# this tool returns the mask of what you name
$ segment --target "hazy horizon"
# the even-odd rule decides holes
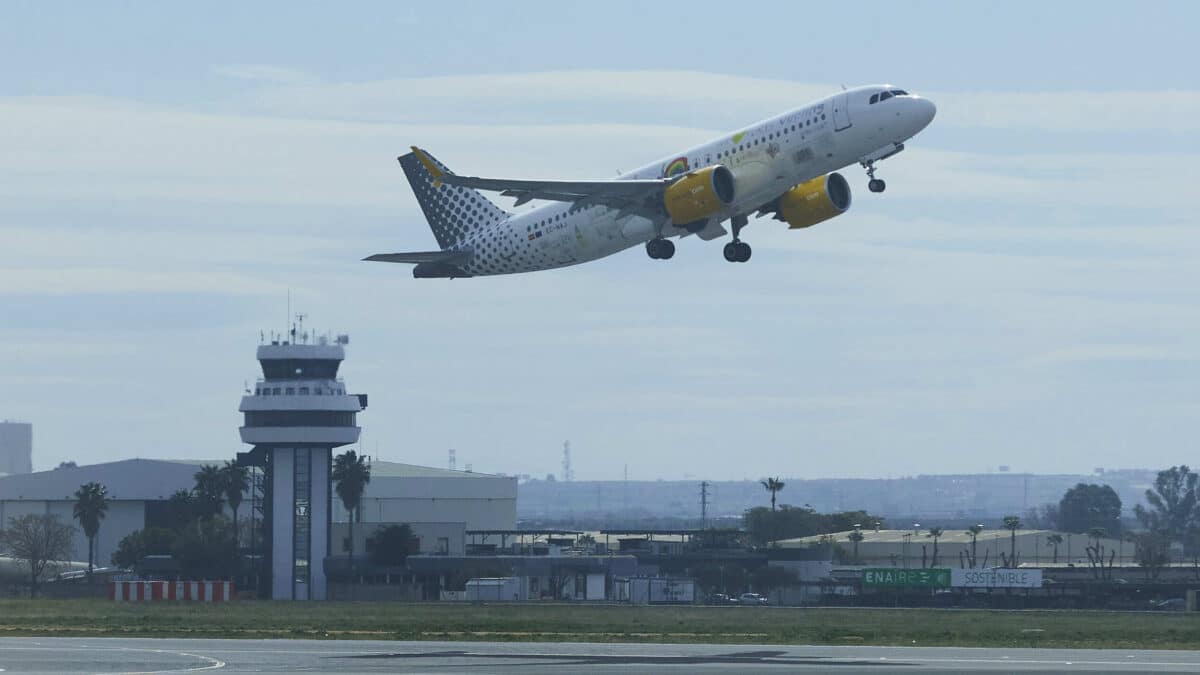
[[[871,4],[865,12],[782,3],[676,7],[614,1],[604,8],[533,1],[517,13],[503,5],[465,2],[450,13],[431,6],[361,3],[337,9],[279,3],[189,5],[8,4],[0,13],[0,225],[0,416],[34,424],[34,469],[131,457],[231,457],[240,450],[238,399],[260,374],[253,355],[261,331],[284,330],[288,299],[313,328],[351,335],[342,374],[350,392],[369,394],[360,449],[381,459],[442,467],[454,447],[459,468],[538,476],[560,472],[562,441],[570,439],[577,479],[659,478],[862,477],[981,472],[1008,464],[1013,472],[1088,474],[1096,466],[1160,468],[1189,462],[1200,361],[1200,244],[1194,167],[1200,157],[1200,76],[1189,53],[1200,5],[1178,2],[1139,6],[1136,32],[1115,3]],[[459,173],[508,177],[602,178],[848,86],[886,81],[935,100],[939,116],[901,154],[878,165],[888,192],[872,195],[858,166],[844,169],[855,199],[847,215],[800,232],[763,218],[745,230],[755,258],[745,266],[725,263],[718,243],[684,239],[671,262],[650,261],[639,247],[591,264],[525,276],[414,281],[408,266],[360,262],[369,253],[428,249],[435,244],[395,158],[418,143]]]

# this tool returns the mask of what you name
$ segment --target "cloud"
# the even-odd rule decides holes
[[[647,70],[629,71],[573,70],[508,74],[443,76],[339,83],[290,83],[263,87],[244,102],[255,110],[279,115],[350,120],[480,123],[490,119],[500,123],[610,119],[667,120],[705,118],[735,127],[831,95],[841,87],[832,83],[790,81],[682,70]],[[1200,129],[1200,91],[1194,89],[1022,92],[1006,91],[950,92],[918,92],[939,103],[938,125],[967,128],[1085,132],[1153,130],[1168,128],[1180,131]]]
[[[315,78],[308,74],[297,70],[277,66],[258,64],[233,64],[214,68],[214,72],[221,76],[239,80],[243,80],[281,85],[303,85],[315,82]]]

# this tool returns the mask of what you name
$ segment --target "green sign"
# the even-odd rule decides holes
[[[951,572],[949,568],[908,569],[903,568],[868,568],[863,571],[863,587],[916,588],[948,588],[951,584]]]

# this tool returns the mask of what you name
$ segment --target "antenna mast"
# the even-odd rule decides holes
[[[572,481],[574,476],[571,464],[570,445],[569,441],[565,441],[563,445],[562,476],[564,481]]]

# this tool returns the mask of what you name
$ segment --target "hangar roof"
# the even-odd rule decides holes
[[[375,460],[371,461],[371,478],[379,477],[398,478],[496,478],[501,477],[493,474],[449,470],[388,461]]]
[[[200,464],[144,459],[131,459],[120,461],[0,477],[0,500],[74,500],[73,494],[84,483],[94,481],[106,485],[110,499],[123,500],[151,500],[168,499],[176,490],[194,488],[194,474],[200,469]]]

